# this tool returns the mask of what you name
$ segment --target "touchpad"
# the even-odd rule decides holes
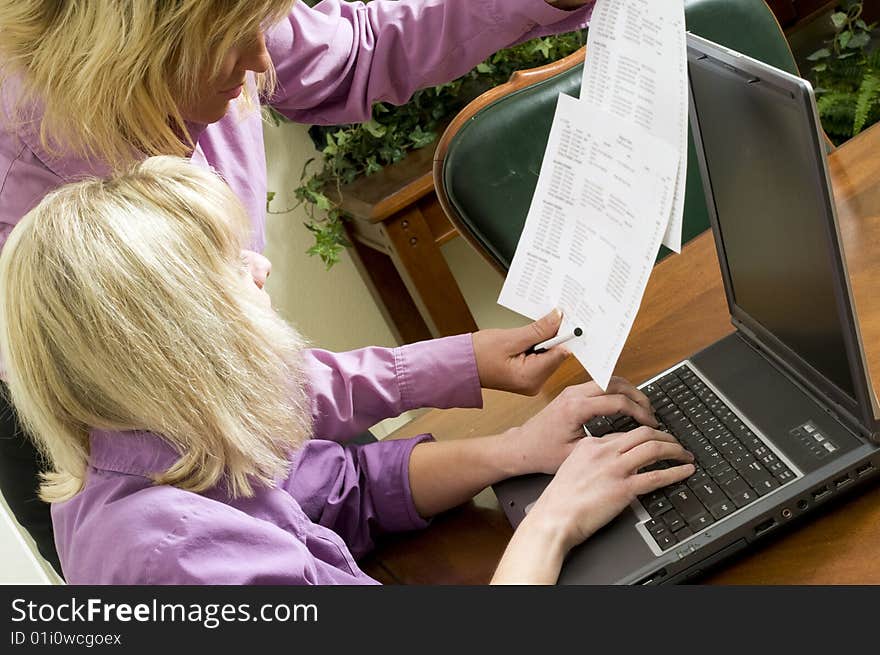
[[[596,533],[586,542],[587,546],[578,546],[571,551],[563,566],[559,584],[614,584],[656,558],[635,528],[638,518],[629,506],[615,519]]]

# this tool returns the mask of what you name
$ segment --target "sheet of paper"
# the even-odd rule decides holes
[[[499,303],[523,315],[536,319],[558,305],[565,317],[562,329],[581,327],[585,335],[566,344],[601,387],[605,389],[637,312],[669,218],[679,155],[678,150],[642,129],[633,129],[629,122],[598,107],[561,94],[546,150],[537,187],[515,256],[499,298]]]
[[[688,99],[684,0],[597,0],[590,23],[581,94],[581,101],[593,103],[614,115],[637,124],[678,151],[679,159],[674,197],[668,226],[662,243],[676,252],[680,252],[687,163]]]

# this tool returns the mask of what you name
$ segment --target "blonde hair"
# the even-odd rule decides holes
[[[212,77],[219,71],[223,54],[238,41],[281,19],[289,12],[294,0],[177,0],[171,2],[152,0],[0,0],[0,82],[13,75],[22,83],[22,92],[5,120],[31,120],[25,112],[32,102],[41,102],[45,106],[39,136],[50,154],[71,153],[103,160],[116,169],[146,155],[187,155],[192,146],[179,106],[193,98],[202,76],[209,70]],[[262,94],[274,85],[274,72],[257,76],[257,87]],[[246,84],[246,105],[255,103]]]
[[[114,431],[143,430],[162,435],[182,456],[155,481],[200,493],[224,480],[231,495],[253,495],[255,484],[272,485],[288,468],[290,453],[310,435],[310,412],[300,367],[301,338],[264,303],[242,263],[241,250],[249,224],[243,208],[226,185],[211,173],[174,157],[155,157],[109,180],[88,180],[62,187],[50,194],[16,225],[0,255],[0,349],[7,365],[8,383],[15,409],[50,465],[40,493],[49,503],[69,498],[81,489],[88,462],[90,427]]]

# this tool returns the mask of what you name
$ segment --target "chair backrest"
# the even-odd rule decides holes
[[[579,97],[584,55],[584,49],[563,60],[542,68],[515,74],[509,83],[487,92],[462,110],[444,134],[435,152],[434,183],[442,206],[460,233],[503,275],[509,267],[522,231],[537,181],[558,95],[562,93]],[[797,66],[784,34],[774,15],[763,0],[685,0],[687,30],[794,74],[798,74]],[[689,139],[688,170],[682,239],[685,243],[708,228],[709,219],[692,139]]]

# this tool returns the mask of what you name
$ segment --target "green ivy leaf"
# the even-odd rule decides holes
[[[826,58],[831,56],[831,50],[827,48],[822,48],[822,49],[815,51],[806,58],[810,61],[816,61],[820,59]]]
[[[848,30],[847,30],[840,33],[837,37],[839,43],[841,47],[846,48],[852,39],[854,34]]]
[[[848,21],[848,14],[841,12],[836,12],[831,15],[831,19],[833,24],[835,28],[839,29],[843,27]]]
[[[327,196],[322,193],[315,193],[314,196],[314,204],[320,209],[326,211],[332,208],[332,204]]]
[[[848,47],[852,49],[860,49],[866,46],[870,43],[871,37],[869,33],[865,32],[861,32],[854,35],[849,42]]]
[[[365,129],[368,133],[377,138],[382,138],[387,132],[387,128],[373,119],[363,124],[363,129]]]

